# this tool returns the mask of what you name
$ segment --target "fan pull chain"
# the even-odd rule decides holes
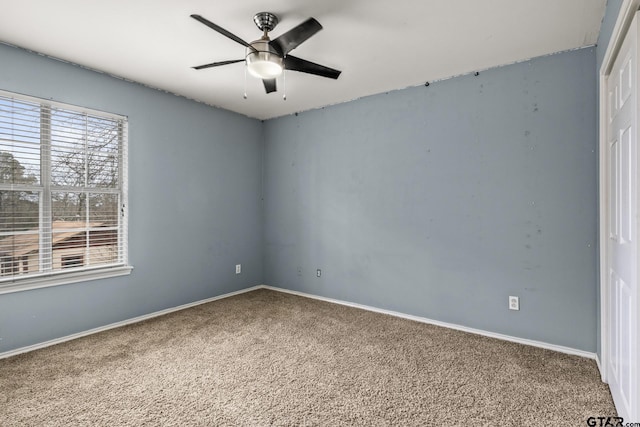
[[[244,71],[244,92],[243,97],[246,101],[247,97],[247,68],[245,64]]]
[[[283,72],[283,100],[285,101],[287,100],[286,93],[286,73],[284,69]]]

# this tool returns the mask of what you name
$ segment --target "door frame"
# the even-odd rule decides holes
[[[608,265],[608,238],[607,227],[608,221],[607,198],[609,191],[607,180],[608,165],[606,163],[606,154],[608,146],[607,129],[608,124],[607,115],[607,104],[608,96],[606,92],[606,81],[635,14],[640,8],[640,0],[623,0],[619,13],[600,68],[598,72],[599,84],[599,198],[599,252],[600,312],[600,347],[601,353],[599,359],[597,354],[596,359],[603,383],[608,382],[606,370],[608,359],[607,347],[609,342],[608,329],[608,288],[609,284]]]

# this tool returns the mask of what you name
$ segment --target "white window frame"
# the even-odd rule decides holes
[[[51,108],[59,108],[85,114],[114,119],[122,122],[122,140],[121,154],[122,162],[119,169],[120,176],[121,190],[117,192],[121,197],[121,201],[118,230],[118,246],[122,246],[120,250],[122,262],[106,266],[97,266],[69,272],[63,270],[52,272],[50,266],[39,273],[35,273],[24,276],[14,276],[12,281],[0,282],[0,294],[22,291],[94,280],[129,275],[133,268],[128,261],[128,118],[124,116],[30,96],[4,90],[0,90],[0,96],[33,103],[39,103],[43,108],[40,116],[50,114]],[[24,187],[26,191],[37,191],[42,194],[44,187],[49,185],[51,170],[51,163],[46,159],[41,159],[41,173],[44,178],[40,185],[32,189]],[[42,211],[47,208],[44,203],[51,203],[45,198],[41,198],[40,208],[41,212],[40,235],[48,227],[50,232],[52,219],[50,215],[43,215]],[[52,250],[42,237],[40,241],[41,248],[40,252],[41,266],[44,254]],[[51,144],[50,137],[46,135],[48,128],[44,127],[41,130],[41,144]]]

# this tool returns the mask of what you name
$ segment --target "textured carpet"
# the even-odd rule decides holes
[[[581,358],[272,291],[258,290],[0,361],[0,426],[307,426],[317,425],[478,426],[584,426],[589,416],[616,415],[611,398],[592,360]]]

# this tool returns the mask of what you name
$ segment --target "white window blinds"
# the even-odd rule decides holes
[[[126,166],[127,122],[125,117],[80,108],[0,91],[0,287],[24,279],[123,266],[127,264]]]

